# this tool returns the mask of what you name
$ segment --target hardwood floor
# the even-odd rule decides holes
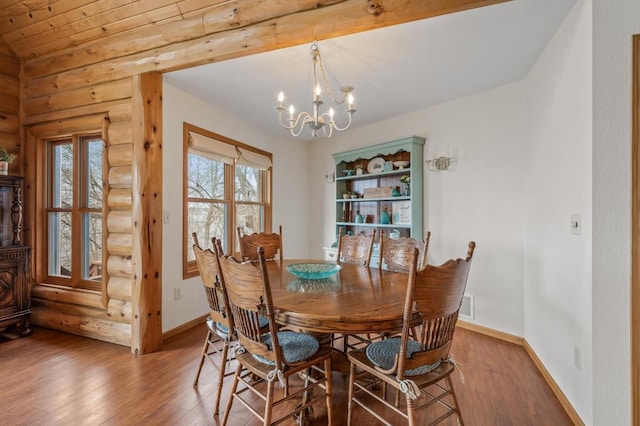
[[[201,348],[206,332],[204,324],[165,341],[161,351],[141,356],[133,356],[128,348],[36,327],[30,337],[17,339],[0,338],[0,425],[127,425],[131,424],[194,425],[215,425],[221,423],[223,417],[212,417],[216,370],[206,363],[197,388],[192,385]],[[453,378],[463,417],[467,425],[570,425],[571,421],[522,347],[463,329],[457,328],[452,351],[464,376],[464,384],[457,372]],[[346,378],[336,372],[334,376],[334,425],[346,425]],[[231,410],[229,425],[251,425],[260,424],[237,402]],[[354,425],[376,425],[375,419],[356,407]],[[317,404],[313,424],[327,425],[325,407]],[[221,413],[227,402],[226,385],[222,395]],[[392,424],[401,424],[397,418]]]

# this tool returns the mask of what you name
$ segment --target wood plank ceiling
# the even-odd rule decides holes
[[[148,33],[173,28],[165,25],[177,21],[189,21],[188,25],[196,25],[201,28],[212,24],[212,19],[227,21],[229,29],[245,26],[249,22],[242,22],[263,15],[258,11],[272,8],[287,9],[287,3],[291,5],[291,14],[300,9],[302,3],[309,3],[301,8],[310,9],[323,7],[345,2],[342,0],[311,0],[290,2],[286,0],[257,1],[239,0],[0,0],[0,51],[26,60],[41,57],[68,49],[90,44],[98,40],[130,33]],[[431,0],[427,8],[433,11],[432,16],[498,3],[507,0]],[[400,8],[404,2],[364,0],[371,14],[379,14],[385,7],[389,9]],[[393,24],[386,21],[381,26]],[[420,19],[426,16],[419,16],[413,19]],[[362,31],[356,27],[353,32]]]
[[[145,29],[174,21],[188,19],[205,13],[224,4],[232,2],[228,0],[104,0],[54,0],[48,1],[2,0],[0,12],[0,35],[6,47],[10,48],[18,57],[26,59],[39,56],[92,42],[98,39]]]

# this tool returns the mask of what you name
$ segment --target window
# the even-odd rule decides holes
[[[74,135],[68,138],[46,141],[46,161],[45,186],[46,190],[45,211],[46,246],[45,259],[46,282],[78,288],[101,291],[103,251],[102,227],[103,221],[103,141],[99,135]]]
[[[200,244],[204,247],[208,247],[212,237],[221,238],[225,252],[239,252],[239,247],[235,230],[238,225],[244,233],[263,232],[271,232],[271,175],[272,169],[271,154],[189,124],[184,122],[184,163],[185,175],[184,184],[183,271],[184,278],[194,276],[198,273],[192,248],[192,233],[197,232]]]

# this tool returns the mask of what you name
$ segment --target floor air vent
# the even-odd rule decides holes
[[[475,319],[474,318],[474,309],[473,296],[465,294],[463,297],[461,306],[459,312],[459,318],[471,320]]]

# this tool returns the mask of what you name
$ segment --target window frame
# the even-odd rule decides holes
[[[262,194],[262,201],[236,201],[235,183],[236,163],[224,165],[224,199],[199,199],[189,197],[188,179],[189,133],[195,133],[230,145],[238,149],[242,149],[266,157],[272,162],[272,154],[262,150],[183,121],[183,213],[182,228],[183,252],[182,256],[183,270],[183,279],[199,276],[199,272],[195,260],[189,260],[188,254],[192,251],[192,240],[189,228],[189,202],[209,202],[227,204],[227,218],[225,225],[224,252],[239,255],[237,238],[236,205],[264,205],[263,232],[272,232],[272,186],[273,166],[269,167],[261,172],[260,190]],[[209,241],[198,241],[205,248],[211,246]]]
[[[59,286],[70,290],[89,291],[99,293],[104,295],[107,277],[104,269],[107,254],[106,245],[106,213],[107,197],[105,181],[107,168],[107,149],[102,130],[90,130],[73,132],[64,136],[46,137],[41,137],[43,163],[45,170],[40,180],[43,190],[42,206],[43,218],[41,238],[43,243],[43,249],[39,254],[42,266],[42,284],[49,284]],[[71,214],[72,231],[71,246],[71,277],[49,274],[49,262],[50,254],[49,245],[50,229],[49,214],[55,212],[67,212]],[[68,143],[72,144],[73,162],[72,190],[73,194],[72,207],[54,207],[52,186],[54,169],[53,164],[52,147]],[[80,237],[84,234],[84,216],[88,213],[100,213],[102,218],[101,247],[102,245],[101,259],[103,270],[100,281],[83,279],[83,268],[86,240]],[[88,160],[89,151],[87,147],[90,142],[100,142],[102,153],[102,195],[100,208],[89,208],[89,191],[87,186],[89,169]]]

